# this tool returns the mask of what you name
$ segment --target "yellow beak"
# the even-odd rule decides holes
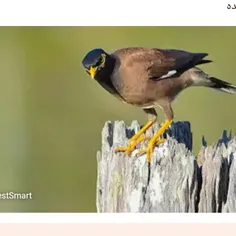
[[[93,80],[95,76],[97,71],[97,67],[90,67],[89,72],[92,78]]]

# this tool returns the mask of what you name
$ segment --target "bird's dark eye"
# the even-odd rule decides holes
[[[97,67],[101,65],[102,61],[102,58],[100,58],[95,64],[93,67]]]

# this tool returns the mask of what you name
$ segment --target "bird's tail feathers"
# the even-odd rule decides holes
[[[197,68],[195,68],[194,71],[192,79],[193,79],[193,85],[196,86],[200,86],[209,87],[214,89],[220,91],[232,94],[236,94],[236,86],[232,84],[222,80],[218,79],[207,74],[201,70]]]
[[[228,93],[232,94],[236,94],[236,86],[225,81],[218,79],[214,77],[208,77],[210,84],[209,82],[209,87],[210,87],[217,90]]]

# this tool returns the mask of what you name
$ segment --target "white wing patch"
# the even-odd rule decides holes
[[[159,78],[167,78],[172,76],[178,72],[176,70],[172,70],[170,71],[165,75],[164,75]]]

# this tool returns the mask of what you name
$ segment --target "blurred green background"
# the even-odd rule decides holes
[[[236,83],[236,27],[0,27],[0,34],[0,105],[0,192],[12,191],[17,192],[32,192],[34,200],[0,200],[0,212],[95,212],[96,166],[96,151],[100,148],[101,138],[101,130],[106,120],[123,120],[129,125],[135,118],[143,125],[146,121],[146,117],[142,110],[120,102],[103,89],[85,73],[80,62],[88,50],[97,47],[103,48],[109,52],[121,47],[136,46],[168,48],[175,48],[198,52],[208,52],[214,63],[201,66],[207,72],[221,79]],[[203,133],[210,144],[217,140],[224,129],[235,131],[236,121],[236,96],[231,95],[204,88],[190,88],[181,94],[173,105],[175,113],[175,120],[187,120],[191,122],[194,140],[194,152],[198,153],[201,143]],[[163,117],[161,112],[160,121]]]

